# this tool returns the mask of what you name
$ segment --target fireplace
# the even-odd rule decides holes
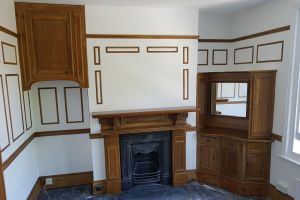
[[[126,190],[132,187],[137,185],[160,184],[170,184],[172,171],[171,160],[172,156],[171,151],[171,131],[166,131],[164,132],[156,132],[144,133],[121,135],[120,138],[120,149],[121,171],[121,180],[122,190]]]
[[[107,193],[115,193],[119,192],[123,189],[127,189],[135,185],[152,184],[156,183],[165,184],[171,183],[174,186],[179,186],[187,182],[186,161],[186,131],[191,127],[186,121],[188,113],[197,111],[196,107],[177,107],[173,108],[167,108],[145,109],[116,111],[98,112],[92,113],[92,118],[98,118],[101,130],[97,137],[104,137],[105,156],[106,176],[105,185]]]

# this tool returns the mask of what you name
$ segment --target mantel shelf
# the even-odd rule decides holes
[[[121,117],[140,116],[158,115],[167,114],[178,114],[183,113],[196,112],[198,111],[196,107],[190,106],[186,106],[184,107],[179,107],[159,108],[142,109],[126,110],[112,111],[94,112],[92,113],[92,117],[95,118],[110,118]]]

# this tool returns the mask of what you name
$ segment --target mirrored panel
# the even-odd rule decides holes
[[[212,83],[211,88],[211,115],[228,116],[247,118],[247,109],[248,83],[239,82],[215,82],[217,83]]]

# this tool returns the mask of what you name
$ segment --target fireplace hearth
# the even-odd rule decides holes
[[[126,190],[132,187],[137,185],[160,184],[170,184],[172,171],[171,160],[172,155],[171,154],[171,131],[164,131],[166,132],[144,133],[125,135],[120,136],[120,148],[121,170],[121,178],[122,190]]]

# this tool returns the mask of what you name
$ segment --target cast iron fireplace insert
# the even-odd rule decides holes
[[[121,168],[121,176],[122,190],[127,190],[133,187],[138,185],[159,184],[170,184],[172,171],[171,164],[172,157],[171,152],[172,146],[171,133],[169,130],[164,132],[158,132],[142,133],[123,135],[120,136],[120,146]]]

